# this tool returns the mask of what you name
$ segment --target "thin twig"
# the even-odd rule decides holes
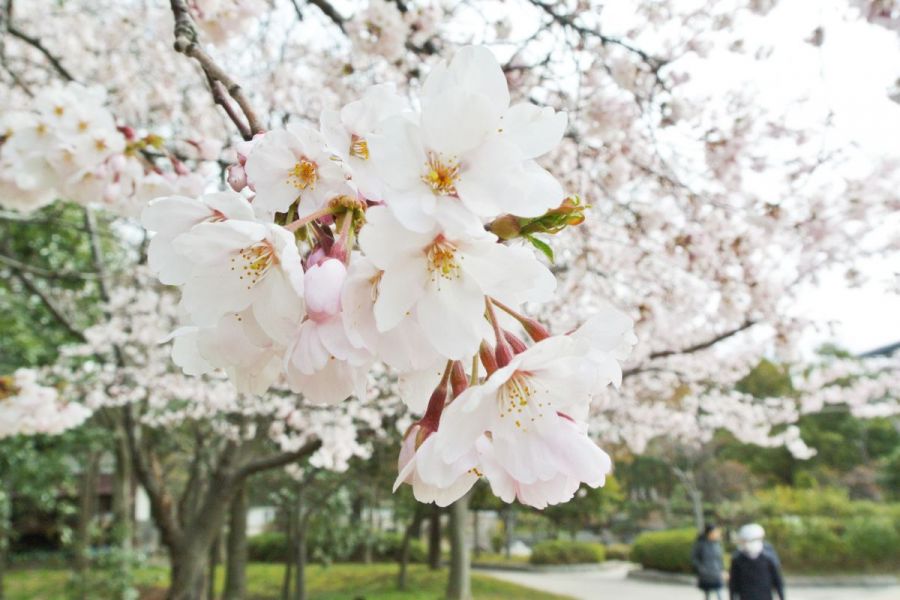
[[[60,60],[44,46],[39,38],[28,35],[13,25],[12,21],[13,11],[13,0],[8,0],[6,4],[4,17],[6,22],[5,28],[8,33],[24,42],[40,52],[63,79],[67,81],[75,81],[75,79],[69,71],[62,65]]]
[[[227,105],[222,104],[217,97],[215,86],[211,90],[214,100],[221,105],[241,133],[245,140],[250,140],[254,134],[264,131],[255,112],[240,85],[235,82],[199,45],[197,31],[185,0],[170,0],[171,8],[175,19],[174,34],[175,39],[174,46],[175,50],[197,61],[208,79],[219,83],[239,106],[246,120],[245,125]]]
[[[68,270],[56,271],[28,264],[11,257],[4,254],[0,254],[0,263],[12,268],[20,270],[44,279],[54,280],[58,279],[81,280],[92,280],[98,277],[96,273],[88,273]]]
[[[20,270],[15,268],[10,268],[13,274],[23,285],[27,290],[39,298],[52,317],[68,332],[74,337],[82,342],[86,342],[87,340],[82,331],[77,328],[48,295],[35,284],[25,273]]]

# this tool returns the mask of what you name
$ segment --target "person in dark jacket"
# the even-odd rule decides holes
[[[721,591],[724,585],[722,574],[724,566],[723,562],[722,547],[720,541],[722,532],[714,525],[708,524],[693,545],[691,561],[698,578],[698,587],[704,591],[706,600],[710,600],[713,593],[717,600],[722,600]]]
[[[785,600],[784,584],[779,561],[774,549],[764,542],[765,531],[759,524],[751,524],[743,526],[739,533],[739,549],[733,556],[730,570],[729,591],[731,600],[773,600],[773,589],[781,600]]]

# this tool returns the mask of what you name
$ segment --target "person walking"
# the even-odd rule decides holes
[[[709,523],[699,535],[693,546],[691,560],[698,579],[698,586],[705,594],[705,599],[709,600],[713,596],[718,600],[722,600],[721,590],[724,586],[722,573],[724,568],[721,541],[721,529]]]
[[[729,595],[731,600],[773,600],[773,589],[781,600],[785,600],[784,583],[779,560],[773,549],[764,542],[765,532],[762,526],[754,523],[743,526],[739,532],[739,550],[733,555],[730,572],[729,585]]]

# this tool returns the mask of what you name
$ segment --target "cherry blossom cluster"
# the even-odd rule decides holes
[[[400,377],[404,402],[425,414],[406,434],[397,483],[410,482],[418,499],[445,505],[457,499],[483,474],[499,497],[541,507],[570,499],[581,483],[602,485],[611,461],[587,436],[587,417],[592,396],[608,384],[621,382],[620,363],[634,342],[630,319],[612,308],[597,314],[570,335],[551,336],[544,326],[518,312],[521,304],[551,299],[556,280],[529,244],[545,249],[535,232],[551,233],[582,220],[580,202],[567,197],[557,180],[534,160],[556,147],[566,128],[566,115],[528,103],[511,105],[506,80],[492,52],[469,46],[432,70],[413,106],[387,85],[377,85],[339,111],[323,110],[319,129],[298,122],[263,133],[238,149],[239,161],[228,169],[229,190],[196,197],[171,196],[155,199],[143,213],[143,224],[155,233],[148,250],[149,265],[164,283],[180,286],[184,325],[174,332],[173,359],[189,374],[224,370],[242,393],[262,393],[282,381],[311,403],[334,404],[352,396],[365,398],[368,373],[378,360]],[[534,342],[530,347],[519,335],[523,332]]]
[[[70,84],[46,87],[34,97],[28,110],[7,112],[2,115],[3,138],[0,147],[0,205],[28,213],[61,197],[84,204],[99,204],[121,215],[135,215],[150,198],[169,193],[194,193],[203,189],[204,177],[190,172],[177,158],[171,157],[172,170],[163,170],[154,164],[152,156],[164,150],[162,139],[152,134],[138,136],[133,129],[118,124],[106,105],[106,94],[103,88]]]
[[[16,435],[31,435],[40,434],[55,435],[80,425],[91,415],[92,411],[78,403],[61,402],[57,389],[39,384],[39,375],[37,371],[23,368],[16,371],[12,376],[0,377],[0,439]]]

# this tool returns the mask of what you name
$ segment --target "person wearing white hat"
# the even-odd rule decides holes
[[[739,549],[733,556],[730,572],[729,591],[731,600],[773,600],[773,589],[781,600],[785,600],[784,583],[778,559],[773,550],[764,543],[765,531],[759,524],[751,523],[742,527],[738,534]]]

